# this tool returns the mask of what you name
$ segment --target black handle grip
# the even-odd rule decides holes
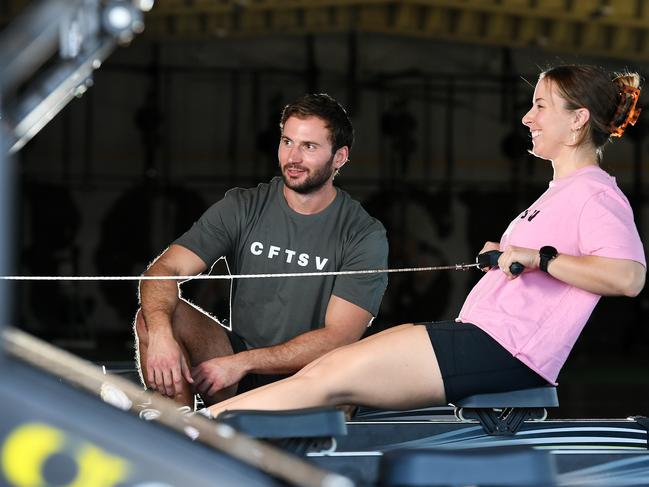
[[[478,255],[476,260],[481,268],[487,267],[492,268],[498,266],[498,260],[502,252],[497,250],[493,250]],[[510,272],[514,275],[518,275],[522,273],[524,269],[523,265],[517,262],[515,262],[510,265]]]

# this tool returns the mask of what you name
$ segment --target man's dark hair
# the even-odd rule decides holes
[[[327,94],[323,93],[317,94],[307,94],[299,98],[293,102],[285,106],[282,113],[280,124],[280,128],[283,132],[285,122],[292,116],[303,119],[309,117],[314,116],[324,120],[326,126],[330,132],[330,140],[332,144],[332,154],[342,147],[347,146],[351,152],[354,139],[354,130],[351,121],[343,107],[333,98]]]

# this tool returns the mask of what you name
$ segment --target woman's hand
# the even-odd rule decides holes
[[[498,261],[498,265],[502,272],[506,274],[509,279],[513,279],[519,276],[521,274],[513,275],[510,268],[513,263],[518,263],[524,266],[523,273],[538,270],[540,261],[539,254],[539,250],[513,246],[508,246],[502,253]]]
[[[486,241],[482,249],[479,253],[479,255],[487,252],[494,251],[494,250],[498,251],[500,250],[500,246],[498,242],[496,242]],[[492,267],[484,267],[480,269],[484,272],[488,272],[491,268]]]

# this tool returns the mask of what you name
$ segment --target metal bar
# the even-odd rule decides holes
[[[13,153],[20,149],[54,117],[73,97],[83,94],[92,82],[91,76],[119,43],[126,43],[143,30],[140,9],[148,7],[127,3],[102,3],[98,0],[41,0],[12,23],[0,36],[0,86],[6,102],[3,113],[4,126],[12,128],[5,135],[6,139],[3,149]],[[130,21],[125,25],[116,24],[110,20],[112,11],[129,6]]]
[[[104,395],[104,400],[122,410],[137,413],[137,406],[139,402],[145,401],[162,414],[155,420],[182,435],[186,435],[186,428],[191,426],[198,434],[197,441],[231,456],[244,463],[282,480],[288,484],[306,487],[353,487],[354,483],[346,477],[323,469],[265,443],[247,437],[227,426],[198,415],[183,417],[177,410],[178,405],[169,399],[143,390],[128,380],[111,374],[104,374],[100,368],[69,353],[59,349],[16,329],[8,328],[0,335],[6,343],[7,353],[16,359],[26,362],[94,395]],[[121,400],[110,399],[109,392],[113,395],[117,393]]]
[[[35,2],[30,7],[4,30],[0,39],[0,85],[4,91],[12,89],[35,71],[49,58],[58,51],[61,31],[59,22],[53,21],[62,18],[86,2],[83,0],[48,0]]]
[[[6,133],[0,116],[0,275],[11,271],[11,260],[13,241],[13,220],[12,215],[14,199],[13,192],[14,185],[13,182],[14,179],[12,158],[4,152]],[[10,291],[12,284],[6,281],[0,281],[0,335],[2,332],[3,328],[7,326],[11,317],[10,308]],[[3,351],[2,340],[0,340],[0,363],[3,359]],[[2,98],[0,94],[0,115],[2,113]],[[2,86],[0,84],[0,93]]]
[[[8,142],[10,152],[14,153],[19,150],[66,106],[76,96],[82,94],[89,85],[92,73],[114,49],[116,42],[112,39],[107,38],[100,42],[94,42],[92,47],[72,60],[61,64],[52,69],[23,96],[21,101],[7,110],[7,117],[13,122],[14,128],[12,137]]]

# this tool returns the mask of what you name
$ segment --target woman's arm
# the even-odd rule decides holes
[[[590,255],[584,256],[575,256],[564,254],[560,254],[550,261],[547,267],[548,272],[551,276],[568,284],[602,296],[622,296],[635,297],[642,291],[645,282],[646,268],[638,262],[632,260],[602,257]],[[514,278],[508,270],[512,262],[519,262],[525,266],[525,272],[544,272],[539,269],[539,250],[510,246],[504,251],[499,260],[499,267],[512,278]]]

